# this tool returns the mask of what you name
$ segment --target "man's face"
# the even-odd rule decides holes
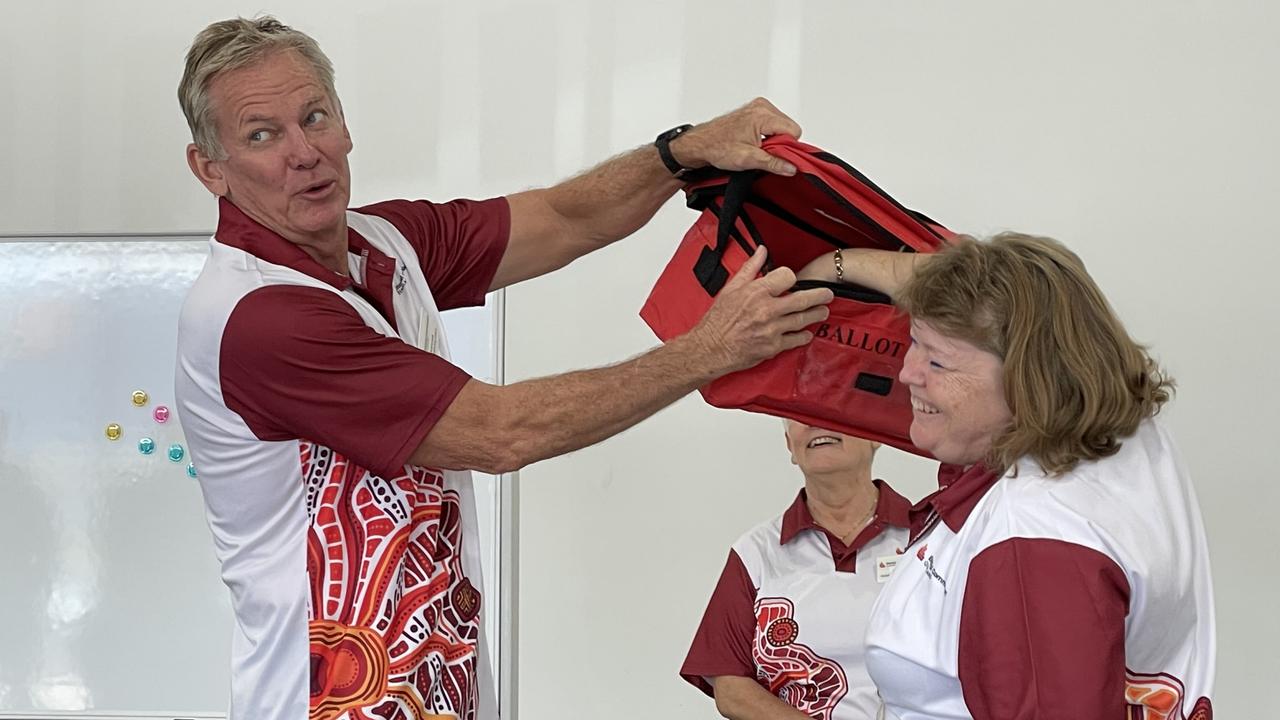
[[[218,135],[227,156],[221,160],[210,159],[192,145],[188,149],[188,159],[193,171],[212,193],[226,197],[255,220],[289,240],[305,246],[343,232],[350,193],[350,176],[347,156],[353,145],[335,99],[330,97],[305,60],[291,50],[272,53],[258,63],[216,75],[208,91]]]

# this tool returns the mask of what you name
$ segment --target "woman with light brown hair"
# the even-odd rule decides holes
[[[984,243],[964,237],[936,256],[843,250],[844,280],[885,292],[912,317],[912,340],[900,378],[910,389],[913,408],[912,441],[941,460],[940,489],[913,508],[911,545],[872,612],[867,638],[867,665],[884,701],[884,716],[901,720],[1075,718],[1210,719],[1215,655],[1214,620],[1208,554],[1197,500],[1172,438],[1155,416],[1170,396],[1172,382],[1124,328],[1077,256],[1054,240],[1006,232]],[[834,280],[836,264],[830,255],[816,259],[799,276]]]

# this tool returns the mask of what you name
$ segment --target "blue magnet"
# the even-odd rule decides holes
[[[183,458],[185,453],[182,445],[174,443],[170,445],[167,452],[169,459],[173,462],[180,462]]]
[[[154,440],[148,437],[144,437],[138,441],[138,448],[139,452],[145,455],[149,455],[153,453],[155,449],[155,444]]]
[[[186,469],[186,473],[189,477],[193,479],[197,477],[197,471],[194,463],[189,463]]]

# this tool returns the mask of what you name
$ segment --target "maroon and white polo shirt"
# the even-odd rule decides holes
[[[735,542],[683,665],[681,676],[713,697],[714,691],[707,679],[722,676],[750,677],[796,709],[820,720],[863,720],[874,717],[881,703],[865,669],[863,639],[871,607],[908,541],[908,502],[885,483],[877,480],[879,498],[874,518],[849,546],[815,522],[808,508],[804,489],[783,515],[753,528]]]
[[[1035,462],[1023,461],[1001,478],[978,465],[963,472],[950,468],[955,479],[912,511],[919,533],[872,611],[867,638],[867,666],[885,701],[887,717],[899,720],[1088,718],[1126,720],[1210,720],[1215,661],[1214,614],[1208,552],[1196,496],[1170,435],[1158,421],[1146,420],[1113,457],[1082,463],[1063,477],[1047,477]]]
[[[235,613],[231,719],[240,720],[335,718],[356,707],[381,717],[416,717],[429,712],[474,717],[480,592],[475,537],[474,508],[469,474],[408,466],[407,460],[469,378],[450,363],[437,309],[482,304],[510,234],[507,203],[500,199],[444,203],[390,201],[347,213],[350,279],[322,267],[298,247],[253,221],[224,198],[209,258],[184,304],[179,327],[176,392],[182,423],[194,459],[219,560]]]

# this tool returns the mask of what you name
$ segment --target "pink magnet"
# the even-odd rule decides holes
[[[169,419],[170,411],[168,407],[163,405],[160,405],[155,408],[153,412],[153,417],[157,423],[165,423]]]

